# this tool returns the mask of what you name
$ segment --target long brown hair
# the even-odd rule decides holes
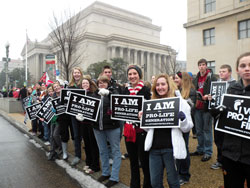
[[[184,99],[188,99],[189,97],[191,88],[195,89],[193,88],[195,88],[191,80],[191,79],[190,75],[186,72],[182,72],[181,75],[182,73],[181,84],[181,94]]]
[[[90,92],[94,93],[98,88],[94,81],[91,80],[90,76],[86,76],[88,75],[82,77],[84,78],[81,80],[81,83],[80,88],[83,89],[82,86],[82,82],[83,80],[87,80],[88,81],[90,85],[89,88],[89,92]]]
[[[159,74],[161,75],[157,75],[153,83],[152,90],[151,88],[152,93],[152,97],[150,98],[154,99],[158,99],[163,97],[162,96],[161,96],[157,93],[156,88],[157,80],[160,78],[165,78],[168,85],[168,91],[166,96],[163,96],[166,98],[171,97],[175,97],[175,90],[177,90],[177,86],[176,85],[170,77],[166,74]]]
[[[74,86],[76,84],[78,86],[82,85],[81,84],[82,78],[83,80],[83,75],[82,71],[80,67],[74,67],[72,70],[71,76],[71,80],[69,84],[69,86]],[[80,71],[81,75],[80,80],[76,83],[74,78],[73,75],[74,70],[76,70]]]

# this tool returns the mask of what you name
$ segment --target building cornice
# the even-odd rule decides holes
[[[183,27],[187,29],[191,27],[192,27],[202,24],[210,22],[221,19],[227,17],[243,13],[244,12],[250,11],[250,4],[248,5],[236,8],[232,10],[229,10],[225,12],[220,13],[207,17],[197,20],[190,22],[184,24]]]
[[[138,25],[151,29],[155,30],[160,32],[162,27],[155,25],[152,24],[152,20],[149,18],[132,12],[122,9],[115,7],[104,3],[98,2],[96,2],[94,3],[80,12],[81,16],[81,20],[82,20],[93,13],[98,15],[105,16],[122,21]],[[106,10],[105,7],[107,7],[113,9],[117,11],[120,11],[127,14],[132,15],[139,18],[139,19],[133,18],[120,14],[116,12],[113,12],[109,10]],[[148,21],[144,21],[140,20],[140,18],[141,18]],[[95,5],[102,5],[96,7]]]

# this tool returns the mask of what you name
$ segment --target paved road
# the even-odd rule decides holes
[[[79,188],[81,187],[78,183],[67,174],[64,169],[60,167],[54,162],[48,161],[44,151],[34,146],[29,140],[29,139],[16,129],[8,122],[0,116],[0,188]]]

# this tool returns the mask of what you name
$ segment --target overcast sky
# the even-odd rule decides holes
[[[76,12],[82,10],[94,2],[94,0],[10,0],[6,1],[1,1],[0,12],[0,22],[1,26],[0,37],[0,58],[5,57],[6,56],[5,45],[8,40],[10,47],[10,58],[13,59],[22,58],[20,54],[25,43],[26,28],[29,37],[33,42],[34,40],[41,41],[46,37],[50,31],[49,25],[48,24],[52,17],[54,11],[57,15],[62,13],[66,10],[70,10]],[[161,36],[161,44],[169,45],[176,50],[179,54],[177,58],[179,60],[186,60],[186,32],[182,25],[187,22],[187,4],[186,0],[100,0],[103,2],[127,10],[146,16],[152,19],[153,24],[157,25],[162,27]]]

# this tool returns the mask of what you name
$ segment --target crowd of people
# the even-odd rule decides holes
[[[106,182],[104,186],[111,187],[118,183],[122,156],[120,149],[121,139],[124,135],[127,153],[130,163],[130,188],[140,188],[142,183],[144,188],[163,188],[163,173],[165,167],[167,172],[167,181],[170,188],[177,188],[189,182],[191,176],[190,171],[190,156],[201,156],[202,163],[210,160],[213,153],[213,140],[217,148],[217,162],[210,167],[214,169],[223,169],[224,181],[225,188],[239,188],[244,187],[244,181],[250,182],[250,140],[239,136],[220,132],[214,129],[215,123],[226,110],[208,109],[208,104],[212,99],[210,93],[211,81],[224,81],[228,82],[227,94],[250,96],[250,53],[244,53],[237,59],[236,70],[239,76],[238,82],[232,78],[232,68],[226,64],[220,67],[218,80],[208,68],[206,59],[198,60],[198,72],[195,78],[188,72],[178,72],[174,75],[161,74],[153,76],[151,84],[146,84],[143,80],[142,70],[136,65],[130,65],[127,70],[128,84],[118,84],[112,77],[112,68],[106,65],[96,81],[88,75],[84,75],[79,67],[73,68],[70,81],[67,86],[60,80],[48,86],[43,83],[37,83],[34,88],[30,87],[20,92],[20,98],[25,98],[25,91],[29,97],[28,106],[39,102],[44,103],[49,96],[53,98],[60,97],[60,90],[65,87],[83,89],[87,91],[86,95],[92,97],[100,99],[101,103],[98,118],[96,122],[85,119],[81,114],[73,116],[67,114],[55,115],[49,123],[45,123],[43,118],[32,120],[32,133],[51,145],[48,160],[54,160],[60,157],[66,161],[68,157],[67,150],[67,144],[70,138],[74,141],[75,155],[71,165],[75,167],[82,159],[81,152],[83,140],[86,157],[84,170],[86,174],[91,174],[101,170],[102,174],[98,179],[99,182]],[[111,94],[132,95],[143,96],[145,100],[155,100],[174,97],[180,97],[180,110],[177,115],[180,123],[180,128],[159,128],[141,129],[140,123],[123,121],[111,119]],[[190,130],[194,131],[192,137],[197,138],[198,144],[195,152],[189,152],[189,140]],[[143,172],[143,181],[140,175],[140,166]],[[143,112],[139,112],[138,117],[142,117]],[[110,169],[110,158],[113,162]]]

